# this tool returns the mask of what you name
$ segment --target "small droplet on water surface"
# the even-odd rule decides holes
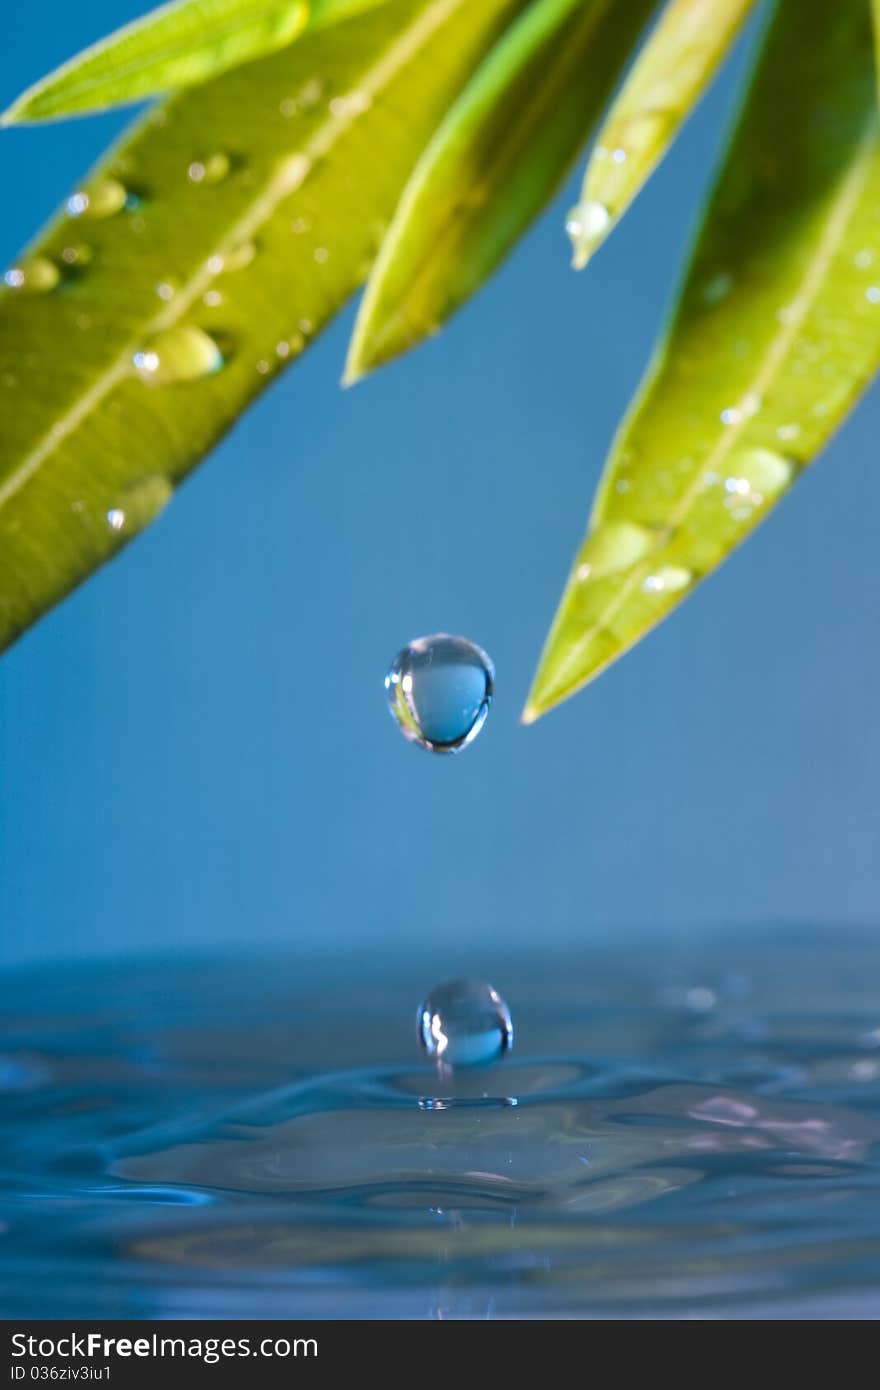
[[[438,634],[410,641],[395,657],[384,679],[390,710],[405,738],[432,752],[453,753],[463,748],[477,736],[486,718],[494,691],[494,666],[482,649],[464,637]]]
[[[203,330],[194,325],[179,325],[156,335],[145,348],[135,353],[132,360],[135,372],[145,383],[156,386],[194,381],[216,373],[223,365],[223,356],[216,342]]]
[[[6,271],[3,278],[8,287],[20,293],[44,293],[53,289],[60,281],[60,271],[52,261],[42,256],[26,257]]]
[[[433,1060],[452,1066],[486,1066],[513,1046],[513,1024],[508,1006],[496,990],[488,983],[460,979],[443,983],[432,990],[419,1008],[416,1021],[418,1041],[424,1053]]]

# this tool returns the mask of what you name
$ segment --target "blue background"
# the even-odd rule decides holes
[[[272,943],[304,949],[402,951],[415,939],[449,943],[450,973],[512,941],[574,941],[629,928],[816,919],[863,924],[874,918],[880,884],[876,821],[880,767],[877,524],[880,508],[877,398],[865,404],[763,529],[661,629],[587,691],[530,730],[516,720],[615,426],[641,374],[679,264],[742,58],[741,50],[659,173],[588,274],[572,275],[561,225],[575,182],[483,293],[440,338],[348,394],[338,390],[350,313],[255,408],[182,490],[158,523],[0,661],[0,912],[5,960]],[[383,668],[405,639],[438,629],[463,632],[488,648],[497,663],[497,702],[480,740],[459,759],[435,759],[404,743],[384,711]],[[8,262],[124,121],[116,116],[1,134],[2,258]],[[19,9],[0,53],[0,97],[5,105],[25,84],[137,10],[136,3],[93,3],[85,20],[60,0]]]

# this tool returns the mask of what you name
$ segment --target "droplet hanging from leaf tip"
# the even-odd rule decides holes
[[[586,265],[590,257],[607,235],[611,222],[611,215],[608,208],[602,203],[590,200],[578,202],[568,213],[566,221],[566,230],[573,247],[573,265],[579,269]]]

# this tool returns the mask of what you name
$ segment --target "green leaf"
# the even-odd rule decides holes
[[[656,27],[645,44],[599,134],[585,174],[581,200],[568,216],[567,227],[574,246],[573,264],[580,270],[603,242],[664,155],[727,52],[754,0],[668,0]]]
[[[659,621],[753,529],[827,440],[857,398],[880,362],[880,160],[868,0],[832,7],[827,0],[781,0],[767,36],[761,61],[705,217],[675,317],[635,404],[612,449],[586,539],[577,558],[540,663],[524,718],[530,721],[579,689]]]
[[[0,446],[0,649],[118,548],[159,510],[175,486],[281,368],[294,360],[361,282],[414,162],[440,117],[518,6],[515,0],[388,0],[387,4],[343,26],[307,37],[287,51],[245,65],[154,110],[67,204],[78,216],[63,215],[5,277],[11,288],[0,296],[0,395],[4,424]]]
[[[351,382],[432,334],[482,284],[560,183],[600,109],[654,0],[629,0],[624,7],[611,0],[536,0],[501,40],[445,118],[412,174],[378,257],[356,323],[345,376]]]
[[[344,19],[381,1],[376,0],[297,0],[176,0],[125,26],[84,51],[27,90],[0,118],[3,125],[52,119],[97,110],[198,83],[238,65],[290,44],[305,28],[312,30]]]

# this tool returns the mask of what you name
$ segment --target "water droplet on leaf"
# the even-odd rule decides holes
[[[654,545],[654,538],[649,530],[635,523],[624,521],[610,521],[601,524],[588,536],[580,551],[577,573],[578,580],[598,579],[629,568],[643,558]]]
[[[467,638],[439,634],[413,640],[396,655],[384,680],[390,709],[404,736],[424,749],[439,753],[457,753],[477,736],[487,716],[494,690],[494,667],[486,653]]]
[[[10,288],[20,293],[35,294],[44,293],[55,288],[60,279],[60,271],[52,261],[42,256],[25,257],[5,272],[4,277],[5,284]]]
[[[127,190],[119,180],[107,177],[94,182],[84,189],[77,190],[67,201],[67,209],[70,216],[98,220],[114,215],[124,208],[128,199]]]
[[[454,980],[437,986],[422,1003],[417,1013],[417,1034],[420,1047],[429,1058],[450,1066],[485,1066],[492,1063],[513,1046],[513,1027],[510,1012],[504,1000],[490,984],[466,980]]]
[[[725,485],[728,491],[738,492],[742,495],[758,495],[759,499],[775,496],[789,485],[793,472],[793,465],[791,460],[776,452],[762,447],[738,449],[731,457],[730,464],[731,477],[727,478]],[[736,482],[736,487],[728,485]]]
[[[227,177],[231,167],[231,163],[228,155],[222,152],[216,152],[200,160],[193,161],[188,168],[188,177],[191,182],[197,184],[217,184]]]
[[[116,505],[107,511],[106,520],[111,530],[121,535],[130,536],[139,532],[154,520],[164,509],[173,495],[173,487],[168,478],[160,474],[152,474],[138,480],[123,490]]]
[[[193,325],[178,325],[156,335],[145,348],[134,354],[133,363],[137,375],[148,384],[155,386],[194,381],[216,373],[223,366],[223,357],[217,343],[203,330]]]
[[[667,594],[681,591],[689,586],[692,580],[692,575],[690,570],[684,567],[673,565],[666,565],[660,567],[645,578],[642,587],[645,592],[651,594]]]

